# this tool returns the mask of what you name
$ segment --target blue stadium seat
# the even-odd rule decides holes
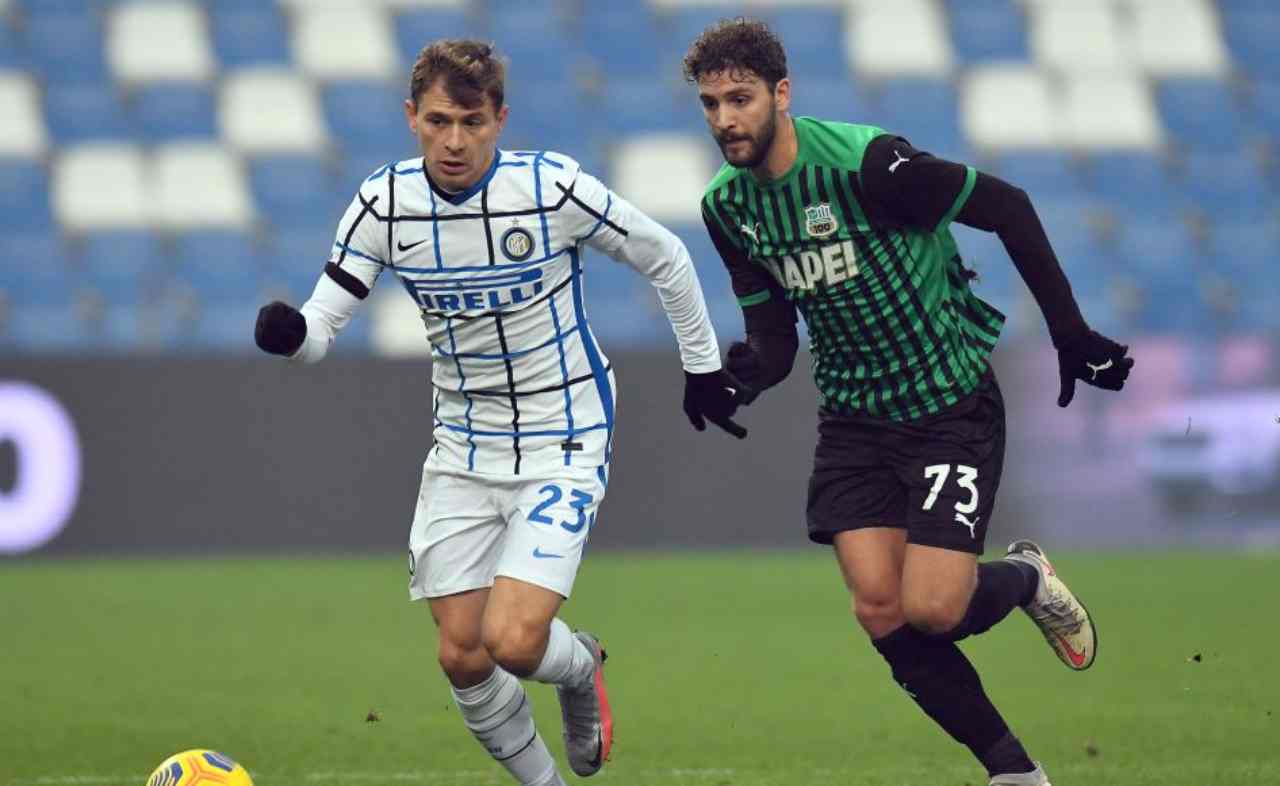
[[[1257,298],[1270,300],[1264,288],[1257,288],[1248,285],[1274,278],[1276,250],[1280,245],[1280,233],[1275,224],[1263,224],[1253,221],[1223,221],[1214,225],[1206,258],[1206,268],[1233,280],[1245,282],[1250,292]]]
[[[1026,61],[1030,59],[1026,24],[1022,14],[1005,0],[972,8],[966,3],[964,8],[953,8],[950,18],[953,45],[958,58],[962,63],[971,64],[987,61]]]
[[[794,83],[792,90],[792,112],[796,115],[807,115],[826,120],[836,120],[848,122],[858,122],[871,117],[865,97],[857,84],[847,73],[841,75],[816,78],[808,78]],[[699,117],[699,106],[690,88],[687,98],[688,111]]]
[[[334,238],[334,230],[307,229],[299,230],[287,228],[277,232],[270,240],[264,254],[268,261],[265,267],[263,285],[268,295],[285,299],[289,302],[300,303],[310,296],[325,266]]]
[[[261,281],[265,265],[263,254],[248,234],[232,231],[203,231],[183,234],[175,238],[176,279],[191,288],[201,302],[255,302],[260,299]]]
[[[259,352],[254,343],[254,326],[258,310],[262,304],[253,299],[240,302],[220,301],[200,303],[188,332],[182,342],[182,346],[207,351],[250,354]],[[293,304],[302,305],[300,301]]]
[[[1250,124],[1253,129],[1267,136],[1273,145],[1280,146],[1280,77],[1278,79],[1260,82],[1254,86],[1251,104]]]
[[[344,207],[355,195],[357,190],[365,180],[394,161],[404,160],[420,153],[416,153],[406,144],[403,149],[397,148],[393,150],[347,151],[341,160],[336,179],[336,191]]]
[[[46,92],[46,120],[51,136],[56,143],[65,145],[90,141],[133,141],[136,130],[114,89],[109,83],[60,83],[49,85]]]
[[[786,48],[788,70],[794,81],[822,78],[844,78],[848,70],[845,59],[844,25],[841,10],[834,8],[815,8],[793,7],[770,14],[769,23]],[[693,38],[681,39],[687,43],[692,42]]]
[[[670,36],[658,26],[658,22],[646,3],[622,3],[610,8],[608,13],[592,13],[583,15],[579,33],[584,50],[597,62],[606,76],[632,77],[653,76],[660,66],[676,67],[673,57],[675,50]]]
[[[161,239],[153,233],[142,231],[122,230],[116,231],[91,233],[85,239],[81,262],[83,271],[80,280],[84,288],[94,290],[104,298],[109,306],[135,307],[157,295],[160,280],[170,269],[169,259]]]
[[[1177,193],[1180,187],[1161,158],[1150,154],[1135,152],[1116,152],[1094,155],[1089,162],[1087,172],[1089,188],[1111,209],[1126,214],[1168,219],[1179,215]]]
[[[0,233],[7,236],[11,231],[24,230],[36,232],[52,230],[54,223],[50,206],[49,178],[44,166],[34,160],[17,158],[0,158],[0,204],[5,206],[0,212]]]
[[[25,304],[42,306],[65,305],[72,302],[76,286],[76,281],[65,244],[56,234],[34,231],[15,231],[5,231],[0,247],[4,262],[0,264],[0,292],[4,292],[10,305]]]
[[[490,13],[491,37],[499,43],[500,50],[510,59],[510,76],[523,79],[552,81],[556,80],[571,81],[578,68],[582,54],[578,48],[576,38],[571,37],[562,19],[554,10],[537,4],[523,2],[508,10]]]
[[[1143,294],[1143,304],[1137,316],[1137,326],[1151,332],[1168,333],[1184,332],[1190,328],[1201,329],[1212,322],[1212,317],[1203,296],[1201,278],[1191,266],[1181,265],[1174,269],[1152,273],[1140,279],[1139,284]]]
[[[331,233],[355,192],[354,187],[339,190],[334,180],[334,174],[325,160],[317,156],[300,155],[262,156],[252,160],[249,168],[251,189],[259,212],[268,222],[276,225],[321,228]]]
[[[25,44],[13,28],[2,19],[0,19],[0,69],[9,70],[24,70],[29,68],[30,62]]]
[[[677,85],[665,79],[650,76],[639,78],[616,78],[610,80],[604,92],[598,119],[611,138],[650,132],[676,132],[705,133],[705,122],[692,95],[682,95],[677,92]]]
[[[1158,105],[1166,127],[1175,141],[1186,149],[1224,152],[1235,150],[1243,140],[1241,116],[1227,84],[1219,79],[1165,79],[1157,88]]]
[[[401,57],[405,63],[412,64],[423,47],[433,41],[441,38],[484,37],[486,32],[478,17],[462,9],[435,8],[428,10],[402,12],[396,19],[396,40]]]
[[[9,347],[21,354],[54,355],[82,354],[97,341],[91,329],[80,321],[80,310],[74,302],[53,304],[16,303],[12,305],[5,318],[0,321],[0,349]]]
[[[27,52],[38,72],[50,83],[79,82],[102,82],[108,77],[104,53],[104,36],[96,14],[84,12],[52,11],[42,3],[31,5],[31,14],[26,21]]]
[[[522,76],[508,85],[507,102],[511,109],[502,139],[502,146],[512,149],[543,149],[563,146],[565,140],[588,137],[593,129],[605,119],[590,110],[577,92],[558,81],[532,81]]]
[[[1255,77],[1266,78],[1280,78],[1280,53],[1274,43],[1280,39],[1280,8],[1268,0],[1257,0],[1261,4],[1253,8],[1245,4],[1231,4],[1223,8],[1222,21],[1226,40],[1231,54],[1240,67]],[[1231,6],[1240,5],[1239,9]]]
[[[181,139],[215,139],[218,135],[215,100],[211,87],[201,83],[162,83],[140,87],[133,98],[133,106],[137,124],[144,140],[153,143],[163,143]]]
[[[1081,196],[1083,188],[1082,164],[1065,151],[1029,151],[1003,154],[991,169],[994,174],[1026,191],[1037,203],[1042,199],[1076,198]]]
[[[1135,221],[1120,228],[1117,249],[1119,265],[1142,281],[1178,273],[1185,276],[1194,268],[1200,258],[1196,243],[1184,223],[1178,222],[1171,223],[1159,221]]]
[[[218,0],[210,11],[210,30],[213,49],[218,59],[225,68],[265,65],[286,64],[290,63],[288,30],[276,4],[244,0],[229,2]]]
[[[904,78],[887,80],[880,85],[875,119],[886,131],[906,137],[919,149],[943,151],[962,148],[965,138],[959,127],[959,109],[955,88],[949,82],[931,79]]]
[[[324,89],[323,104],[328,125],[344,151],[362,152],[381,152],[384,156],[405,145],[410,138],[403,112],[403,103],[407,90],[388,82],[374,81],[349,81],[332,83]]]
[[[1188,156],[1185,165],[1186,184],[1185,193],[1195,210],[1211,220],[1262,221],[1276,218],[1277,202],[1275,194],[1264,180],[1260,165],[1254,160],[1247,150],[1242,150],[1226,157],[1220,153],[1202,153]]]

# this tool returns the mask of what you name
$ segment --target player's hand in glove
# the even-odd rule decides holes
[[[683,403],[683,408],[695,430],[705,431],[707,421],[711,422],[735,437],[741,439],[746,437],[748,431],[731,419],[739,406],[749,404],[755,397],[756,393],[729,372],[723,369],[714,372],[704,373],[685,372],[686,379]]]
[[[1061,407],[1066,407],[1074,397],[1076,379],[1100,388],[1117,391],[1122,389],[1135,360],[1127,356],[1128,346],[1120,344],[1094,331],[1090,330],[1063,343],[1058,349],[1061,388],[1057,404]]]
[[[289,357],[295,354],[304,342],[307,332],[306,320],[300,311],[281,301],[275,301],[262,307],[259,311],[255,327],[255,340],[258,347],[267,353]]]
[[[798,344],[794,335],[751,334],[746,342],[739,341],[731,344],[727,356],[725,367],[735,377],[753,391],[753,397],[784,380],[791,371]]]

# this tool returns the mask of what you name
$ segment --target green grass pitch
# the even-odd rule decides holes
[[[508,776],[468,737],[435,662],[433,630],[426,607],[408,602],[401,556],[345,558],[67,561],[11,562],[0,566],[0,784],[16,786],[137,786],[165,755],[189,747],[217,748],[245,763],[259,786],[376,786],[402,784],[506,784]],[[598,633],[611,653],[607,675],[618,728],[612,761],[593,781],[606,785],[690,784],[714,786],[986,784],[980,767],[930,723],[889,679],[887,668],[855,627],[832,557],[817,547],[797,553],[591,554],[585,562],[565,620]],[[1064,669],[1020,611],[991,632],[963,645],[1005,716],[1058,786],[1134,786],[1280,784],[1280,695],[1276,673],[1279,555],[1122,553],[1057,555],[1057,568],[1095,613],[1100,634],[1099,661],[1082,675]],[[563,764],[557,702],[550,686],[530,685],[540,730]]]

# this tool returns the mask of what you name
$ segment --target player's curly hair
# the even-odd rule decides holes
[[[788,75],[785,50],[776,34],[762,21],[740,17],[731,19],[723,19],[706,29],[690,46],[683,60],[684,74],[687,81],[695,83],[703,76],[728,70],[745,70],[753,73],[765,81],[771,90]]]
[[[487,97],[492,101],[495,111],[500,110],[504,103],[505,63],[492,44],[470,39],[442,39],[429,44],[420,51],[412,69],[410,79],[410,97],[416,108],[422,95],[434,85],[439,78],[444,78],[444,89],[453,101],[463,106],[474,107]]]

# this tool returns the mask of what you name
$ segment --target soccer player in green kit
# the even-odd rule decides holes
[[[684,57],[685,78],[696,85],[706,120],[727,162],[706,189],[702,202],[703,218],[730,276],[745,317],[746,340],[730,346],[727,369],[757,394],[789,374],[797,348],[796,311],[806,320],[820,405],[819,435],[807,502],[808,535],[817,543],[832,544],[858,620],[902,687],[937,724],[971,751],[987,770],[991,786],[1048,786],[1049,780],[996,710],[956,641],[986,631],[1019,605],[1028,613],[1064,664],[1079,671],[1092,665],[1098,641],[1090,614],[1060,579],[1038,545],[1024,540],[1012,543],[1003,559],[979,563],[1001,473],[1006,438],[1002,395],[987,361],[1005,317],[974,294],[948,226],[953,221],[997,233],[1040,306],[1059,357],[1062,407],[1070,403],[1077,379],[1104,389],[1120,390],[1133,364],[1126,347],[1088,329],[1026,192],[998,179],[914,149],[907,140],[876,127],[791,116],[785,52],[779,40],[760,21],[724,20],[703,32]]]

